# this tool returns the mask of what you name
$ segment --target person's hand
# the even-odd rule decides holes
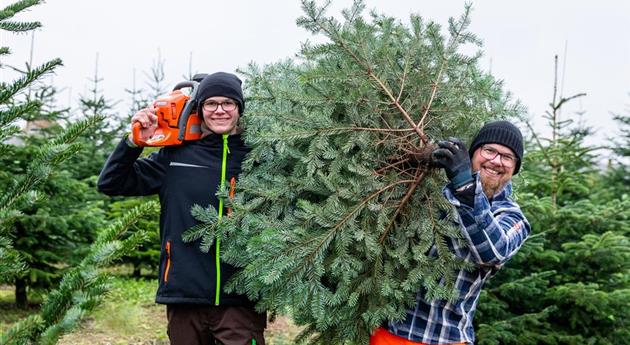
[[[156,130],[158,125],[157,122],[157,116],[155,113],[155,109],[151,108],[145,108],[140,110],[132,116],[131,120],[131,124],[132,128],[137,123],[139,123],[141,128],[140,131],[140,139],[145,141],[152,137]],[[129,140],[133,141],[133,134],[129,134]]]
[[[456,189],[472,181],[471,164],[469,154],[464,143],[459,138],[450,138],[447,140],[438,142],[438,148],[432,152],[433,162],[438,166],[442,167],[445,171],[447,176],[451,182],[454,189]]]

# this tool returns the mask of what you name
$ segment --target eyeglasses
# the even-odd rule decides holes
[[[500,156],[500,160],[503,165],[508,168],[514,167],[518,159],[518,158],[510,154],[504,153],[500,153],[493,148],[485,145],[481,147],[480,153],[483,158],[490,160],[492,160],[498,155]]]
[[[232,111],[236,109],[237,105],[234,101],[230,100],[228,100],[221,102],[211,100],[203,103],[203,109],[209,112],[213,112],[217,110],[219,106],[225,111]]]

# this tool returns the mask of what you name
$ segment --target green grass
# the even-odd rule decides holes
[[[153,298],[155,291],[155,284],[149,281],[135,280],[124,280],[118,279],[114,281],[112,292],[107,297],[105,302],[93,313],[92,318],[98,321],[97,326],[103,330],[114,331],[123,336],[132,336],[137,334],[139,329],[147,329],[146,318],[148,311],[152,307],[156,307],[160,310],[159,306],[154,305]]]
[[[168,338],[166,334],[166,322],[165,307],[154,303],[155,290],[157,286],[157,282],[153,280],[148,280],[116,277],[112,283],[112,289],[104,299],[103,303],[83,322],[82,326],[74,332],[63,337],[58,344],[65,345],[114,344],[168,344]]]
[[[35,313],[39,311],[39,303],[41,303],[41,295],[37,294],[29,294],[29,305],[27,309],[21,309],[16,307],[15,302],[15,292],[12,286],[2,285],[0,288],[0,334],[2,334],[15,323],[31,314]]]
[[[165,306],[155,304],[154,299],[157,286],[156,280],[136,279],[124,277],[115,277],[112,282],[112,288],[95,311],[84,320],[81,325],[71,333],[64,336],[59,340],[59,345],[103,345],[107,344],[118,345],[134,344],[141,345],[169,345],[166,329],[167,324]],[[4,285],[0,290],[0,334],[4,333],[14,323],[30,314],[38,312],[37,306],[33,306],[26,310],[17,309],[14,304],[13,289]],[[283,345],[294,344],[293,340],[300,330],[288,318],[279,316],[274,322],[269,324],[265,335],[267,345]]]

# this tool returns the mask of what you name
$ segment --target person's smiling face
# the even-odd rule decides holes
[[[471,162],[473,172],[479,172],[480,178],[484,192],[488,198],[492,198],[496,194],[510,181],[513,175],[517,159],[511,149],[503,145],[493,143],[483,145],[474,152]]]
[[[206,99],[203,103],[202,109],[203,113],[203,118],[206,125],[211,131],[217,134],[235,134],[237,131],[237,126],[239,118],[239,109],[236,101],[227,97],[215,96]]]

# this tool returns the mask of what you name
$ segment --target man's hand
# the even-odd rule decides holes
[[[131,121],[132,129],[135,123],[139,123],[141,127],[140,134],[141,138],[140,139],[145,141],[149,139],[154,134],[157,127],[157,116],[153,108],[145,108],[140,110],[132,116]],[[129,140],[133,142],[133,136],[131,133],[129,136]]]
[[[433,160],[435,164],[441,167],[445,170],[447,176],[452,183],[454,190],[472,181],[471,166],[469,155],[464,143],[459,138],[449,138],[448,140],[438,142],[438,148],[432,152]]]

